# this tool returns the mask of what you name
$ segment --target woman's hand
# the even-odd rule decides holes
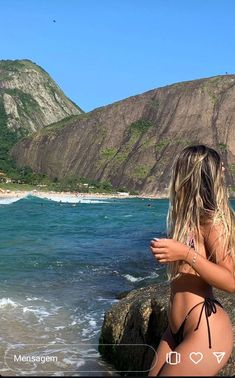
[[[154,256],[158,262],[162,264],[177,261],[182,260],[186,257],[187,253],[189,247],[184,244],[173,239],[161,239],[157,240],[151,240],[150,247],[151,250]]]

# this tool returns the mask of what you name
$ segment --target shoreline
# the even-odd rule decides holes
[[[106,199],[119,198],[117,199],[130,198],[155,199],[169,199],[161,193],[157,195],[143,194],[135,195],[131,195],[128,193],[115,193],[111,194],[107,193],[98,193],[66,192],[47,191],[35,190],[30,191],[20,190],[8,190],[10,189],[5,190],[0,188],[0,199],[23,198],[29,195],[36,196],[40,198],[55,197],[60,197],[61,199],[65,199],[69,197],[76,199]]]
[[[128,193],[120,192],[109,194],[111,193],[96,193],[74,192],[65,192],[49,191],[33,189],[34,190],[18,190],[2,189],[0,186],[0,200],[3,199],[3,200],[17,198],[21,199],[29,195],[35,196],[41,198],[50,198],[55,197],[63,199],[70,198],[78,200],[79,199],[83,200],[94,199],[125,199],[129,198],[129,199],[133,198],[146,199],[152,200],[153,199],[165,199],[169,200],[169,198],[166,194],[166,192],[160,192],[157,194],[148,194],[144,193],[136,195],[132,195]],[[233,192],[229,198],[231,200],[235,199],[235,194],[234,196]]]

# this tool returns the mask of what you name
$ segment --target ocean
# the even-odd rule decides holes
[[[0,375],[47,375],[51,376],[62,375],[115,375],[115,371],[102,360],[98,352],[98,341],[105,311],[118,301],[117,296],[121,292],[138,288],[166,280],[165,268],[156,263],[149,248],[150,240],[154,237],[166,237],[166,218],[168,207],[168,199],[142,199],[138,198],[112,199],[83,199],[75,201],[67,197],[66,202],[62,202],[60,197],[52,199],[43,199],[29,195],[22,199],[0,199],[1,229],[0,292],[0,312],[1,316],[0,331]]]

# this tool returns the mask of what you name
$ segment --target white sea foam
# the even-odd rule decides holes
[[[113,303],[119,302],[119,300],[117,299],[114,299],[110,300],[111,305]]]
[[[66,364],[71,365],[75,365],[76,367],[77,368],[83,366],[85,364],[85,360],[83,359],[79,359],[75,361],[73,360],[75,359],[70,359],[67,357],[63,359],[63,362]]]
[[[108,298],[98,297],[95,299],[98,301],[109,301],[109,299]]]
[[[65,195],[47,194],[44,195],[44,194],[33,193],[32,196],[37,197],[43,199],[50,200],[61,203],[70,203],[74,204],[79,203],[108,203],[107,201],[99,200],[91,198],[85,198],[80,196],[72,195]]]
[[[83,317],[90,322],[91,321],[95,320],[95,319],[91,314],[87,314]],[[97,313],[94,314],[97,315]]]
[[[97,350],[93,348],[89,348],[91,349],[81,350],[79,351],[79,355],[80,355],[86,358],[88,357],[91,358],[91,357],[95,358],[100,356],[99,352],[98,354],[97,351]]]
[[[99,297],[97,297],[97,301],[102,301],[107,302],[111,304],[116,302],[120,302],[119,301],[118,299],[114,299]]]
[[[69,324],[72,325],[79,325],[80,332],[82,337],[81,341],[86,341],[93,337],[98,333],[100,332],[100,330],[97,324],[97,320],[96,319],[98,316],[97,312],[92,314],[77,315],[75,317],[74,315],[72,323]]]
[[[30,305],[32,306],[22,306],[22,313],[26,315],[31,313],[32,314],[38,319],[39,323],[43,322],[45,318],[46,318],[52,315],[56,315],[60,312],[58,310],[62,308],[64,306],[55,306],[48,308],[45,307],[41,305],[40,306],[34,305]]]
[[[95,325],[96,327],[96,323],[97,324],[95,320],[91,320],[90,319],[89,324],[94,327]]]
[[[23,307],[23,313],[32,313],[38,320],[40,324],[44,319],[45,318],[51,315],[51,313],[47,311],[46,310],[41,308],[37,308]]]
[[[26,197],[27,196],[18,196],[20,197],[16,197],[2,198],[0,196],[0,205],[8,205],[18,201]]]
[[[26,297],[26,301],[32,301],[39,300],[39,298],[37,297]]]
[[[57,371],[53,373],[50,373],[50,375],[55,376],[64,376],[65,375],[63,371]]]
[[[156,272],[152,272],[151,275],[144,277],[135,277],[129,274],[127,274],[121,275],[124,277],[129,281],[132,282],[139,282],[149,278],[155,278],[159,276]]]
[[[78,202],[85,203],[110,203],[107,201],[100,200],[90,199],[83,199]]]
[[[46,194],[42,194],[31,192],[30,192],[23,195],[19,195],[12,197],[5,198],[0,196],[0,205],[8,205],[18,201],[22,199],[30,199],[33,197],[39,198],[45,200],[49,200],[60,203],[69,203],[73,204],[84,203],[90,204],[97,203],[110,203],[107,201],[95,198],[73,195],[65,195],[67,194],[59,195],[51,193]]]
[[[58,326],[54,327],[56,330],[58,330],[66,328],[66,326]]]
[[[1,299],[0,300],[0,307],[3,308],[7,306],[16,307],[17,307],[20,305],[18,304],[10,299],[11,298],[3,298]]]
[[[128,281],[132,282],[136,282],[142,280],[142,278],[137,278],[129,274],[126,274],[122,276],[125,277]]]
[[[82,331],[82,336],[87,336],[90,332],[90,330],[86,328],[83,328]]]

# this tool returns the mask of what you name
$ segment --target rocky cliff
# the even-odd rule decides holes
[[[179,83],[152,90],[94,110],[88,113],[72,117],[67,121],[54,124],[40,130],[34,135],[25,139],[14,147],[12,154],[18,166],[29,166],[37,172],[48,174],[51,178],[78,177],[85,177],[89,179],[108,181],[115,187],[138,191],[147,194],[167,193],[166,189],[169,183],[170,171],[175,154],[186,145],[198,143],[204,143],[216,149],[221,153],[226,169],[226,182],[232,192],[235,188],[235,75],[227,75]]]
[[[81,109],[64,95],[64,94],[57,85],[43,69],[29,60],[0,60],[0,99],[1,135],[4,128],[15,132],[19,137],[33,132],[47,125],[72,115],[82,113]]]
[[[170,294],[169,285],[166,283],[161,283],[131,291],[105,313],[99,340],[99,351],[103,359],[113,365],[114,370],[118,371],[120,375],[141,376],[149,375],[148,374],[154,354],[154,349],[156,349],[167,326],[167,313],[168,299]],[[221,302],[228,313],[232,322],[235,335],[235,300],[234,295],[230,294],[214,289],[214,296]],[[233,353],[226,365],[219,373],[218,376],[234,376],[235,356],[235,347]],[[235,346],[235,337],[234,339],[234,348]]]

